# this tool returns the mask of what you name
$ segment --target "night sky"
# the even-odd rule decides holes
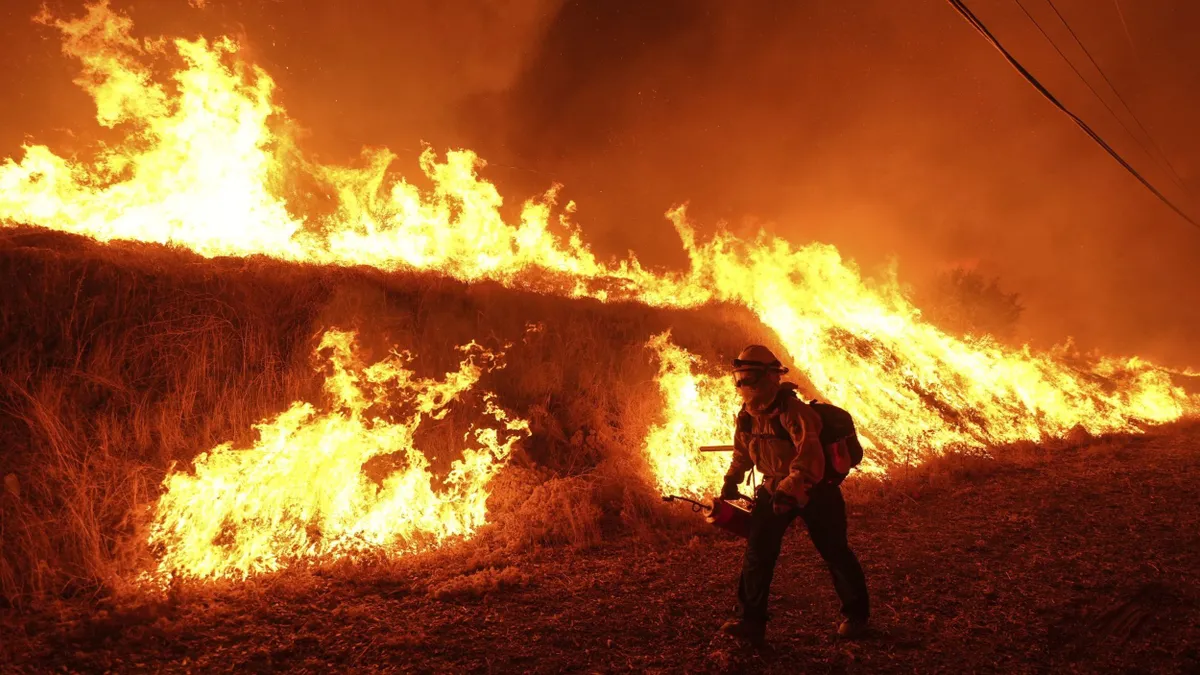
[[[365,145],[387,145],[403,157],[400,168],[411,175],[420,146],[475,148],[490,164],[487,175],[513,203],[563,182],[588,239],[604,255],[633,250],[651,264],[679,264],[683,258],[663,211],[686,200],[703,232],[721,220],[743,234],[764,226],[793,240],[832,242],[871,273],[894,257],[902,280],[919,286],[949,265],[971,264],[1021,295],[1027,308],[1022,336],[1044,346],[1074,334],[1083,346],[1145,355],[1179,365],[1200,365],[1194,345],[1200,326],[1200,232],[1169,211],[1032,88],[943,0],[833,2],[680,0],[541,0],[384,2],[209,0],[197,9],[184,0],[113,1],[148,36],[234,35],[279,84],[278,99],[305,131],[300,144],[327,161],[348,161]],[[1196,130],[1200,73],[1200,2],[1174,0],[1053,0],[1183,177],[1187,191],[1179,189],[1110,116],[1052,49],[1013,0],[974,0],[967,3],[1037,76],[1164,191],[1200,220],[1200,135]],[[29,22],[41,0],[4,0],[0,19],[0,157],[18,156],[22,142],[42,142],[61,152],[84,149],[98,135],[89,98],[71,84],[76,66],[61,55],[55,31]],[[1116,110],[1124,112],[1044,0],[1021,0]],[[74,15],[83,3],[50,1],[52,13]]]

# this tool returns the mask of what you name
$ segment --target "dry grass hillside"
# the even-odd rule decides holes
[[[207,260],[188,252],[135,244],[99,245],[81,238],[26,228],[0,229],[0,275],[7,285],[0,297],[0,473],[6,485],[0,497],[0,596],[12,604],[117,586],[148,564],[144,527],[166,471],[223,442],[250,440],[253,423],[280,412],[296,399],[320,402],[322,377],[313,365],[312,350],[323,329],[354,328],[368,354],[381,355],[394,346],[415,352],[417,372],[438,375],[454,368],[461,356],[453,347],[474,340],[492,349],[507,347],[506,368],[486,375],[482,385],[496,392],[500,405],[530,420],[534,431],[495,486],[491,511],[527,543],[595,543],[608,534],[662,516],[639,447],[661,404],[647,338],[669,328],[678,344],[709,359],[726,359],[748,341],[772,341],[749,314],[721,307],[681,312],[521,293],[486,284],[465,285],[433,276],[287,264],[260,258]],[[467,421],[453,415],[424,438],[423,450],[462,436]]]
[[[1193,672],[1197,665],[1198,571],[1197,424],[1186,420],[1138,434],[1093,438],[1082,432],[1049,443],[1019,443],[985,453],[949,453],[915,466],[895,466],[886,479],[855,475],[845,484],[853,542],[867,570],[874,611],[873,630],[864,641],[848,644],[830,638],[837,611],[827,575],[799,526],[790,531],[774,588],[772,632],[764,649],[745,649],[712,635],[731,609],[743,542],[705,524],[685,505],[661,503],[640,448],[649,426],[660,421],[662,402],[648,338],[669,328],[676,343],[707,359],[724,360],[750,340],[773,340],[748,314],[726,306],[683,312],[544,296],[414,274],[292,265],[265,259],[202,259],[188,252],[131,244],[101,245],[72,236],[20,228],[0,230],[0,277],[10,281],[0,296],[0,598],[0,670],[211,672],[352,670],[378,672],[490,670],[716,672],[963,672],[1090,671]],[[486,373],[481,383],[507,409],[531,421],[531,433],[491,485],[490,523],[468,541],[380,565],[345,560],[232,582],[174,585],[165,593],[127,592],[131,578],[154,562],[145,531],[164,476],[222,442],[253,440],[253,423],[277,415],[296,400],[321,402],[324,374],[312,352],[320,334],[331,327],[356,329],[368,362],[395,346],[415,352],[417,375],[439,376],[461,359],[454,346],[473,340],[506,353],[507,368]],[[418,444],[444,472],[472,418],[468,406],[419,431]]]

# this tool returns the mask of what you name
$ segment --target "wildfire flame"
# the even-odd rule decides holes
[[[1004,392],[1002,382],[989,397],[986,389],[963,412],[947,410],[943,414],[949,421],[964,417],[957,428],[937,427],[950,441],[942,447],[977,448],[1024,440],[1036,440],[1063,435],[1077,424],[1093,433],[1143,430],[1139,425],[1178,419],[1169,412],[1190,403],[1184,394],[1170,385],[1167,373],[1138,360],[1101,359],[1090,371],[1074,370],[1047,357],[1023,353],[1030,362],[1016,372],[1026,377],[1027,397],[1009,402],[995,391]],[[669,333],[654,336],[647,344],[659,360],[658,384],[665,403],[664,422],[650,429],[646,442],[646,452],[661,491],[696,498],[711,496],[720,486],[730,458],[726,453],[697,453],[699,446],[732,444],[734,416],[740,405],[728,376],[712,375],[720,369],[671,342]],[[905,459],[920,460],[930,446],[891,448],[877,444],[880,437],[890,440],[899,436],[870,422],[860,429],[860,439],[867,452],[859,471],[885,474],[890,464]],[[861,398],[833,399],[846,408],[857,411]],[[977,424],[978,437],[970,436],[970,424]],[[861,388],[854,388],[852,397],[864,394]],[[1063,389],[1053,389],[1055,380],[1064,384]],[[998,424],[996,420],[1011,420],[1009,425]],[[992,435],[983,435],[990,423]],[[1002,367],[1005,362],[1000,360],[992,367]],[[1042,393],[1045,399],[1028,398]]]
[[[722,231],[702,243],[680,207],[669,213],[691,262],[684,272],[648,271],[635,258],[609,263],[595,258],[570,220],[575,205],[556,210],[554,191],[526,203],[518,224],[504,221],[499,191],[477,174],[483,163],[470,150],[449,151],[442,160],[426,149],[419,162],[430,189],[421,189],[388,171],[394,155],[385,150],[369,151],[360,167],[326,166],[304,158],[285,132],[285,114],[272,100],[274,84],[265,72],[238,59],[233,40],[137,40],[130,21],[100,2],[76,20],[41,19],[62,32],[65,52],[83,64],[78,83],[95,97],[99,124],[127,131],[123,141],[100,148],[92,162],[60,157],[43,145],[26,146],[23,158],[0,164],[0,220],[80,233],[101,240],[126,239],[183,246],[206,256],[261,254],[294,261],[430,270],[467,281],[486,278],[514,287],[570,296],[633,300],[655,306],[694,307],[714,301],[744,305],[777,334],[795,365],[826,396],[854,414],[880,467],[912,455],[960,446],[979,447],[1064,433],[1078,424],[1093,433],[1140,430],[1144,424],[1172,421],[1196,406],[1164,369],[1136,358],[1076,364],[1064,354],[1003,347],[989,338],[959,339],[925,323],[894,280],[868,281],[834,247],[815,244],[800,247],[764,234],[749,242]],[[659,380],[666,400],[665,421],[647,440],[646,453],[664,488],[700,495],[716,486],[719,456],[697,457],[696,442],[728,442],[735,405],[725,383],[702,374],[715,369],[660,337],[651,342],[663,365]],[[269,471],[289,471],[287,463],[259,471],[221,449],[207,456],[202,474],[213,482],[262,480],[282,493],[259,506],[262,519],[277,518],[270,509],[290,505],[288,488]],[[252,542],[234,561],[188,562],[189,569],[257,569],[315,544],[293,532]],[[281,196],[288,181],[299,174],[319,183],[336,199],[331,213],[299,216]],[[212,537],[221,525],[188,522],[170,495],[193,479],[175,476],[156,537],[194,527]],[[333,422],[300,405],[278,421],[290,430],[264,432],[264,438],[317,434]],[[340,530],[325,530],[319,547],[384,536],[368,517]],[[156,82],[152,65],[165,60],[176,64],[170,83]],[[459,517],[464,532],[482,516],[475,511]],[[361,424],[352,405],[346,402],[345,425]],[[186,545],[188,556],[200,556],[200,538]]]
[[[671,342],[670,333],[662,333],[651,338],[647,345],[659,359],[659,373],[656,379],[665,402],[666,420],[649,431],[645,444],[651,468],[663,493],[700,498],[711,496],[720,484],[730,461],[728,453],[698,453],[695,449],[708,445],[727,445],[732,443],[734,413],[740,408],[740,401],[728,378],[708,375],[701,359]]]
[[[414,444],[414,433],[423,422],[442,420],[453,403],[477,384],[482,373],[500,367],[499,356],[472,344],[459,348],[466,355],[458,369],[439,380],[417,378],[406,366],[412,355],[398,352],[368,367],[356,362],[354,333],[335,330],[325,333],[316,352],[329,351],[328,364],[332,371],[323,384],[332,406],[321,413],[310,403],[298,402],[272,420],[256,424],[259,440],[246,449],[224,444],[198,456],[193,473],[179,472],[169,475],[151,527],[150,543],[161,548],[159,576],[207,578],[238,577],[275,570],[292,561],[346,557],[365,552],[406,553],[435,545],[449,538],[469,535],[485,522],[489,481],[506,462],[515,443],[528,434],[527,422],[509,417],[486,392],[482,394],[490,426],[475,426],[464,439],[462,458],[454,460],[446,477],[434,477],[427,456]],[[375,483],[363,470],[370,459],[385,456],[398,457],[404,465]]]

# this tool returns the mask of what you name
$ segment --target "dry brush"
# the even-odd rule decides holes
[[[149,564],[153,554],[145,544],[148,518],[167,470],[187,468],[196,455],[226,441],[247,441],[255,422],[283,411],[294,400],[320,401],[321,375],[312,364],[312,348],[323,329],[354,328],[367,351],[382,355],[394,345],[421,355],[414,367],[440,373],[457,361],[455,346],[473,340],[506,351],[507,368],[486,376],[501,405],[531,421],[532,434],[496,481],[489,507],[497,523],[487,537],[511,547],[563,543],[584,546],[662,518],[641,449],[648,427],[660,420],[661,396],[653,380],[657,367],[645,345],[649,337],[670,328],[676,341],[706,359],[724,360],[747,342],[771,339],[750,315],[727,306],[677,311],[517,292],[486,283],[468,285],[430,275],[289,264],[262,258],[206,260],[189,252],[134,244],[100,245],[72,236],[21,228],[0,231],[0,277],[11,281],[0,300],[0,432],[5,451],[0,459],[5,485],[0,504],[0,590],[9,603],[121,586]],[[445,453],[468,422],[455,414],[422,432],[421,447],[442,468],[453,458]]]

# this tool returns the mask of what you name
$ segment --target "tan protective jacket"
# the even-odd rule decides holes
[[[795,384],[784,383],[780,393],[772,403],[760,411],[744,407],[752,422],[750,431],[739,430],[735,433],[733,457],[726,477],[742,481],[746,472],[752,467],[763,473],[763,486],[773,494],[778,490],[790,495],[802,506],[807,503],[809,489],[823,479],[825,466],[824,452],[820,443],[821,419],[811,407],[794,396],[786,394],[785,389],[795,390]],[[785,440],[778,435],[772,419],[777,416],[791,440]]]

